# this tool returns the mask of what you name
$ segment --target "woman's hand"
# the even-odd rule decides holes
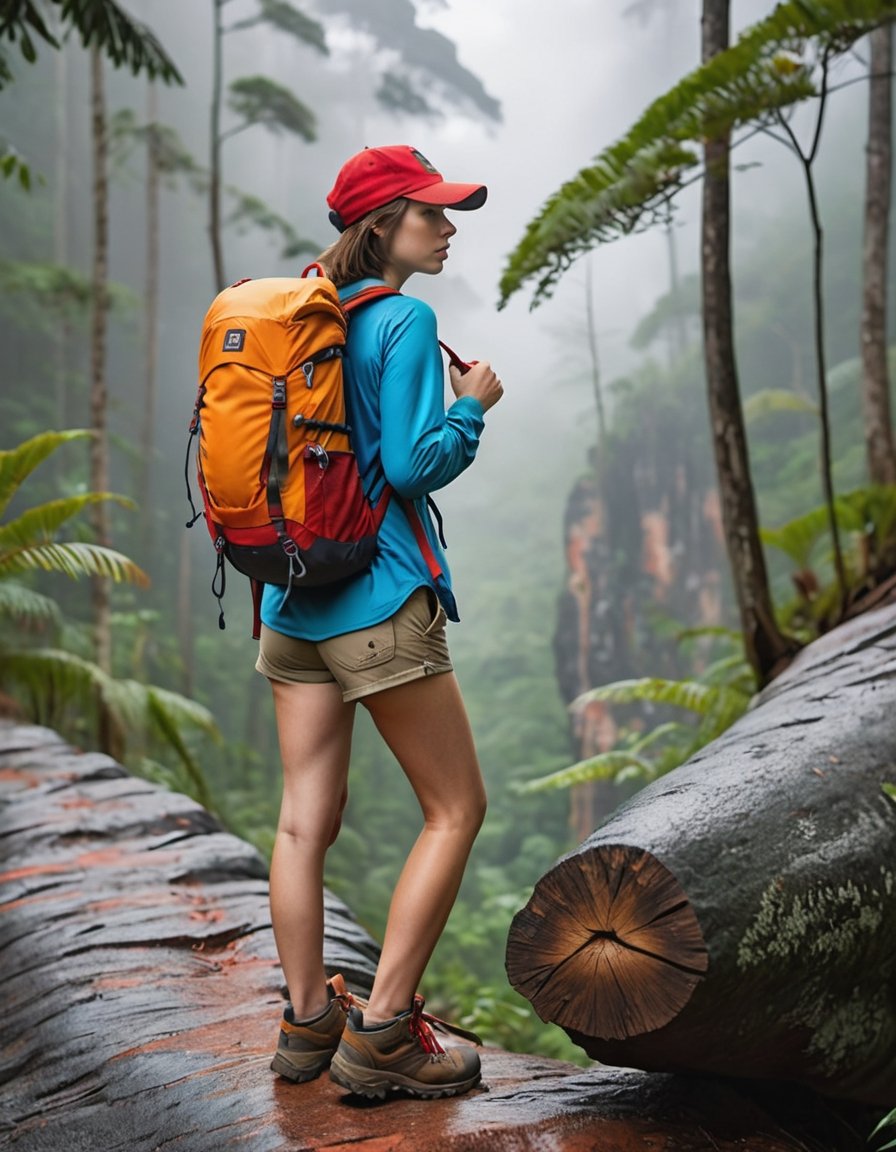
[[[478,400],[486,412],[503,397],[503,385],[487,361],[473,363],[465,374],[452,364],[449,368],[450,383],[456,397],[471,396]]]

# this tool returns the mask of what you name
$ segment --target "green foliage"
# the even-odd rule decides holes
[[[284,260],[303,254],[316,254],[322,250],[323,244],[300,235],[289,221],[274,211],[260,198],[242,193],[236,188],[229,187],[228,191],[233,201],[233,206],[226,222],[235,225],[235,230],[239,233],[244,233],[253,228],[279,237],[283,247],[280,254]]]
[[[212,798],[200,766],[183,732],[190,727],[214,738],[218,732],[209,711],[197,703],[163,688],[109,675],[67,643],[64,647],[45,646],[38,642],[61,633],[67,624],[55,601],[10,577],[42,571],[71,577],[98,576],[146,587],[148,576],[128,558],[109,548],[79,541],[65,543],[55,540],[58,530],[95,502],[113,500],[130,506],[131,502],[112,494],[87,492],[33,506],[0,525],[0,685],[15,696],[32,719],[96,741],[100,726],[110,724],[132,749],[147,747],[156,736],[176,754],[198,800],[211,807]],[[4,516],[30,474],[62,445],[91,437],[85,430],[44,433],[0,454],[0,516]]]
[[[78,31],[85,49],[95,44],[117,67],[127,66],[134,75],[142,73],[167,83],[183,84],[183,80],[173,62],[150,30],[127,15],[115,0],[5,0],[0,18],[0,40],[7,39],[18,46],[26,62],[33,64],[37,58],[36,37],[56,49],[60,48],[60,42],[50,31],[46,18],[48,6],[56,7],[63,27]],[[0,68],[0,89],[12,79],[9,68]]]
[[[242,119],[242,123],[222,134],[222,138],[233,135],[255,124],[262,124],[276,134],[282,130],[298,136],[309,142],[316,140],[316,119],[314,113],[285,87],[263,76],[241,77],[230,84],[230,106],[236,115]]]
[[[536,279],[532,306],[550,296],[556,283],[577,257],[595,246],[668,218],[671,202],[700,162],[702,140],[727,134],[739,126],[767,122],[776,110],[817,94],[811,67],[803,58],[804,41],[817,37],[833,51],[843,51],[878,23],[896,14],[896,0],[792,0],[778,4],[770,15],[742,34],[737,43],[697,68],[651,105],[625,136],[602,153],[547,201],[509,258],[500,282],[500,306],[529,280]]]
[[[419,90],[404,75],[388,72],[382,76],[376,95],[377,100],[388,110],[417,117],[433,119],[437,118],[439,113]]]
[[[783,625],[806,641],[814,639],[839,617],[840,591],[831,575],[831,559],[828,541],[829,522],[827,507],[817,507],[780,526],[760,530],[764,543],[786,554],[795,566],[789,575],[798,595],[780,604],[779,613]],[[835,513],[844,547],[843,553],[847,582],[847,600],[853,603],[891,576],[896,566],[896,486],[867,486],[843,494],[835,500]]]
[[[743,402],[743,414],[747,423],[774,416],[784,412],[798,412],[818,416],[818,405],[807,397],[790,389],[764,389],[753,394]]]
[[[323,26],[319,23],[283,0],[259,0],[261,10],[253,16],[237,22],[225,31],[237,31],[263,24],[268,24],[324,55],[329,53]]]
[[[872,1132],[869,1139],[872,1139],[883,1132],[885,1128],[896,1127],[896,1109],[893,1109],[878,1123]],[[885,1150],[896,1148],[896,1139],[892,1139],[888,1143],[877,1146],[876,1152],[885,1152]]]
[[[700,679],[678,680],[651,678],[614,682],[589,691],[573,702],[572,709],[579,710],[596,701],[619,705],[644,702],[660,706],[670,706],[692,712],[701,718],[696,727],[674,722],[661,723],[644,734],[626,730],[616,747],[553,773],[516,785],[521,794],[564,789],[593,780],[612,780],[619,784],[633,778],[647,783],[683,763],[699,749],[719,736],[746,711],[755,690],[755,681],[741,654],[713,664]]]
[[[0,174],[5,180],[18,179],[19,184],[24,191],[31,191],[31,173],[29,164],[15,148],[10,144],[0,141]]]

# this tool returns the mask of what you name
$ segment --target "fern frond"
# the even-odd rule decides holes
[[[514,791],[522,795],[545,791],[553,791],[596,780],[611,780],[616,778],[621,771],[633,767],[650,779],[654,773],[654,768],[650,761],[640,757],[631,751],[619,750],[611,750],[579,762],[571,766],[545,776],[518,783],[514,787]]]
[[[592,702],[627,704],[638,702],[648,702],[678,707],[705,716],[722,705],[734,707],[744,702],[744,693],[724,685],[708,685],[695,680],[674,680],[654,678],[644,678],[616,682],[587,691],[574,700],[570,707],[577,710]]]
[[[777,5],[772,13],[742,34],[735,44],[701,65],[651,105],[627,134],[600,154],[548,200],[508,259],[500,284],[499,308],[526,282],[535,280],[532,306],[549,297],[557,281],[578,256],[596,246],[650,225],[658,218],[668,218],[672,199],[701,160],[703,140],[723,136],[741,126],[767,121],[777,109],[817,95],[811,67],[796,52],[807,40],[820,39],[831,52],[842,52],[878,24],[896,15],[896,0],[791,0]]]
[[[87,430],[70,430],[58,432],[44,432],[29,439],[12,449],[0,451],[0,516],[4,512],[11,499],[28,475],[62,445],[74,440],[88,438],[93,434]]]

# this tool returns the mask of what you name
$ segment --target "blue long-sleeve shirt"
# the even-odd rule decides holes
[[[475,456],[484,423],[482,405],[474,397],[460,397],[445,411],[444,368],[438,343],[435,314],[427,304],[410,296],[394,295],[369,302],[351,314],[344,365],[347,410],[353,445],[367,494],[376,498],[383,475],[396,494],[412,501],[445,576],[439,594],[450,616],[456,619],[448,569],[426,507],[426,496],[449,484],[469,466]],[[435,585],[400,500],[392,497],[379,533],[377,554],[369,569],[338,585],[304,589],[299,585],[285,601],[282,587],[265,586],[260,617],[268,627],[285,634],[316,641],[374,625],[393,615],[417,587]],[[364,280],[339,290],[343,299],[380,280]]]

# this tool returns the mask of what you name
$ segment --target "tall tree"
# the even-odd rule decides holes
[[[728,46],[728,4],[704,4],[704,63],[652,104],[625,136],[605,151],[549,199],[509,258],[500,286],[502,304],[529,279],[535,279],[534,304],[550,296],[557,281],[577,257],[596,245],[658,223],[667,224],[674,196],[695,179],[693,172],[703,160],[704,216],[702,247],[704,274],[706,357],[725,516],[726,543],[744,627],[746,648],[760,683],[765,682],[790,646],[775,624],[756,518],[742,418],[733,406],[739,399],[733,348],[730,286],[728,180],[732,131],[738,127],[771,124],[778,109],[818,95],[811,62],[801,54],[806,42],[819,42],[824,60],[847,49],[859,38],[896,15],[896,0],[789,0],[743,34],[734,46]]]
[[[108,308],[108,143],[102,51],[95,45],[90,50],[90,79],[93,169],[93,244],[90,407],[90,427],[93,434],[90,451],[90,485],[95,492],[109,491],[108,434],[108,401],[106,363]],[[110,625],[111,597],[109,581],[102,576],[94,576],[92,584],[93,615],[96,663],[106,673],[111,672],[111,634]],[[110,540],[109,518],[105,503],[97,503],[92,510],[92,523],[96,544],[108,548]]]
[[[887,351],[887,279],[892,152],[892,25],[886,24],[873,31],[870,37],[869,117],[868,124],[864,218],[863,301],[861,327],[862,393],[865,436],[869,477],[873,484],[896,484],[896,449],[893,436]]]
[[[227,284],[222,237],[223,222],[221,208],[223,184],[222,167],[222,145],[225,139],[255,124],[263,124],[273,132],[286,131],[309,142],[316,140],[316,124],[313,112],[284,87],[263,76],[238,78],[230,86],[230,106],[237,118],[236,123],[224,131],[221,124],[223,92],[223,46],[225,34],[267,24],[324,54],[328,52],[322,26],[299,11],[284,0],[259,0],[259,11],[253,17],[239,21],[228,28],[224,24],[224,9],[229,0],[212,0],[212,94],[210,110],[209,211],[209,231],[215,286],[220,292]]]
[[[701,254],[703,298],[704,361],[723,524],[748,659],[762,682],[789,649],[776,624],[762,546],[742,410],[734,345],[732,292],[730,262],[730,132],[706,140],[701,221]],[[704,63],[729,46],[730,26],[730,0],[704,0],[702,15],[702,58]]]

